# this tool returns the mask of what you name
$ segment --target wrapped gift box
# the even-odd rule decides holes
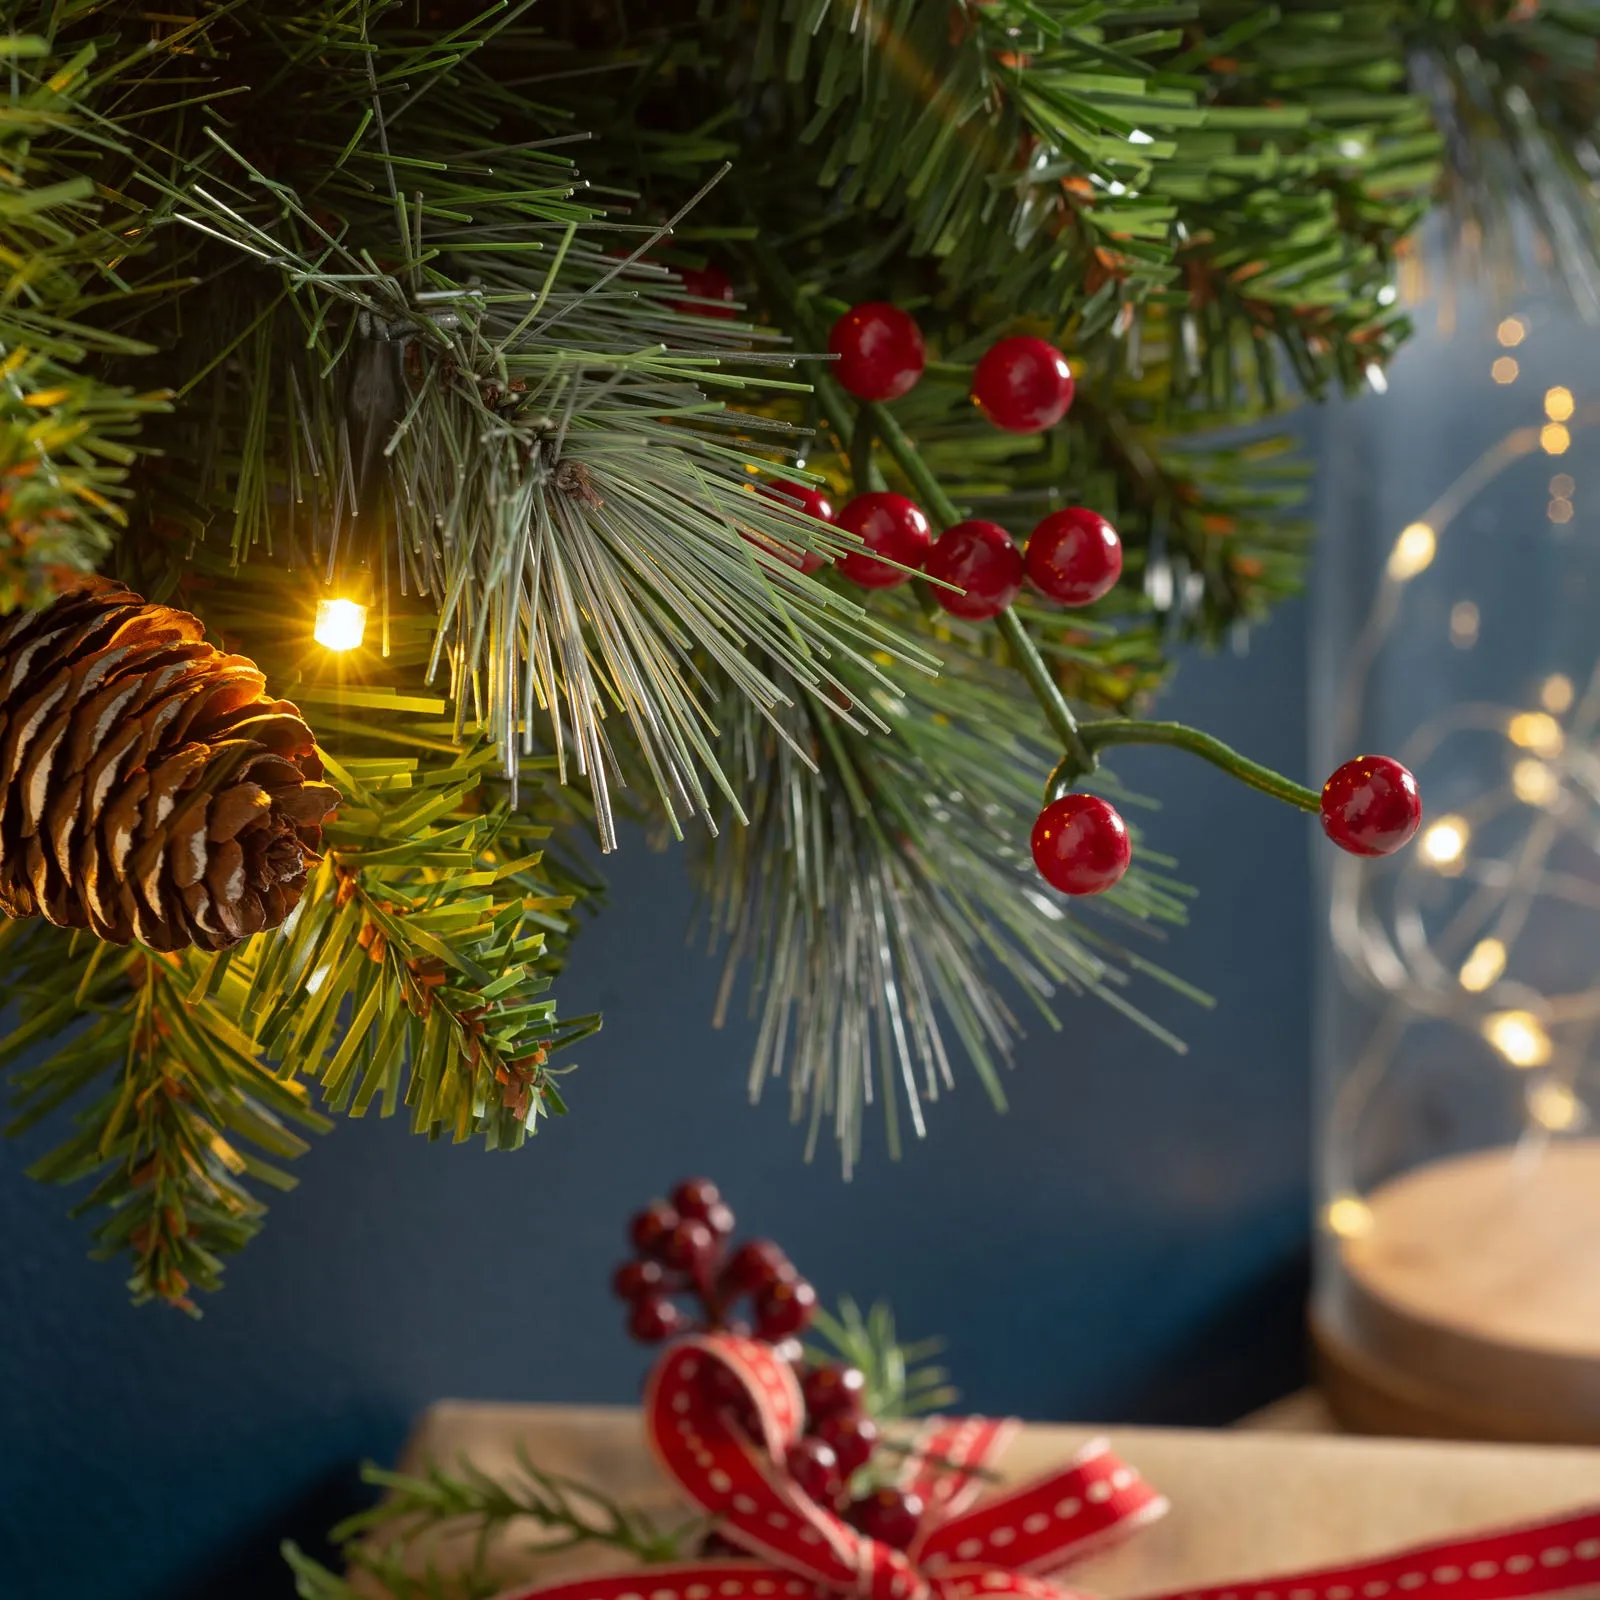
[[[1070,1585],[1113,1597],[1165,1592],[1356,1560],[1421,1542],[1537,1518],[1600,1502],[1600,1450],[1119,1427],[1107,1429],[1042,1424],[1025,1427],[998,1466],[1007,1482],[1033,1476],[1067,1462],[1091,1438],[1100,1436],[1172,1501],[1167,1517],[1061,1574]],[[424,1414],[402,1465],[413,1472],[431,1462],[450,1468],[464,1459],[493,1476],[514,1474],[518,1448],[541,1469],[602,1488],[614,1501],[650,1512],[665,1524],[689,1516],[647,1451],[639,1414],[631,1409],[443,1402]],[[601,1549],[532,1557],[512,1540],[496,1553],[495,1570],[510,1579],[571,1577],[588,1571],[616,1570],[616,1557]],[[433,1547],[426,1555],[440,1570],[466,1558],[467,1545]]]

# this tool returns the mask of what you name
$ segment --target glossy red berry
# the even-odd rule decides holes
[[[708,1223],[698,1218],[682,1218],[662,1239],[657,1250],[659,1257],[667,1266],[694,1273],[702,1271],[710,1262],[716,1251],[716,1237]]]
[[[736,1224],[735,1215],[727,1205],[719,1201],[709,1207],[703,1220],[718,1239],[726,1239],[733,1231]]]
[[[889,588],[906,582],[916,574],[904,568],[921,569],[932,545],[930,524],[922,509],[904,496],[888,492],[870,492],[856,496],[837,514],[837,525],[859,536],[866,549],[841,555],[836,564],[841,573],[857,585],[868,588]]]
[[[843,1480],[836,1451],[824,1441],[814,1436],[806,1436],[796,1441],[787,1452],[786,1464],[789,1475],[804,1494],[818,1504],[831,1507],[843,1490]]]
[[[632,1218],[629,1227],[629,1235],[635,1247],[645,1255],[658,1255],[663,1242],[679,1220],[676,1210],[665,1200],[656,1200]]]
[[[830,333],[828,351],[838,358],[833,369],[844,388],[857,398],[872,401],[892,400],[906,394],[919,381],[926,363],[925,343],[916,321],[902,309],[883,301],[857,304],[836,321]]]
[[[701,268],[676,268],[686,294],[694,298],[675,302],[675,309],[688,314],[717,319],[733,319],[737,314],[732,283],[727,274],[713,263]]]
[[[958,591],[932,586],[933,599],[946,611],[963,619],[982,620],[992,618],[1008,607],[1020,591],[1024,576],[1023,556],[1004,529],[991,521],[971,520],[952,525],[933,545],[924,565],[925,575],[957,586]]]
[[[801,1385],[807,1413],[814,1424],[827,1415],[859,1415],[865,1398],[865,1376],[859,1368],[842,1364],[829,1364],[811,1368],[802,1375]]]
[[[1026,434],[1048,429],[1061,420],[1073,402],[1075,384],[1067,361],[1062,353],[1043,339],[1021,336],[1000,340],[985,353],[975,370],[971,394],[989,419],[1004,430]]]
[[[818,488],[789,480],[777,480],[760,488],[760,492],[767,497],[805,513],[821,521],[831,523],[835,520],[834,508],[826,494]],[[823,567],[826,558],[819,552],[784,550],[783,558],[796,565],[803,574],[810,575]]]
[[[645,1294],[635,1300],[630,1311],[628,1326],[630,1334],[634,1339],[644,1343],[659,1343],[683,1329],[686,1320],[675,1304],[664,1296],[655,1294]]]
[[[817,1296],[814,1287],[804,1279],[794,1278],[775,1282],[760,1292],[756,1299],[755,1320],[757,1338],[777,1343],[805,1330],[814,1316],[817,1305]]]
[[[721,1202],[721,1192],[711,1180],[702,1178],[692,1178],[681,1181],[671,1192],[670,1202],[680,1217],[705,1220],[711,1207]]]
[[[915,1539],[925,1508],[922,1498],[913,1491],[895,1486],[884,1486],[853,1502],[846,1513],[848,1522],[869,1538],[898,1550],[906,1550]]]
[[[878,1427],[870,1417],[840,1413],[820,1419],[814,1433],[833,1448],[838,1459],[840,1471],[847,1480],[870,1461],[878,1442]]]
[[[1383,856],[1398,850],[1412,838],[1421,823],[1422,809],[1420,794],[1412,773],[1398,762],[1384,756],[1363,755],[1343,764],[1327,779],[1321,794],[1321,818],[1326,835],[1340,848],[1361,856]]]
[[[752,1239],[740,1245],[727,1262],[720,1276],[720,1286],[725,1293],[732,1295],[762,1291],[783,1280],[795,1276],[794,1269],[782,1249],[773,1241],[765,1239]]]
[[[659,1293],[663,1288],[665,1276],[662,1266],[655,1260],[638,1260],[624,1263],[617,1268],[612,1279],[613,1292],[622,1299],[632,1301],[643,1295]]]
[[[1042,594],[1066,606],[1086,606],[1103,597],[1115,584],[1122,571],[1122,546],[1116,531],[1106,519],[1086,508],[1072,507],[1050,514],[1037,525],[1028,541],[1025,558],[1027,577]]]
[[[1069,895],[1091,895],[1103,892],[1121,880],[1131,861],[1131,844],[1126,826],[1117,811],[1102,798],[1073,792],[1047,805],[1037,818],[1031,834],[1032,855],[1040,873],[1050,885]]]

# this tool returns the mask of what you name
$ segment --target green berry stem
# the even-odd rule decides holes
[[[1248,786],[1307,812],[1320,811],[1320,794],[1244,756],[1215,737],[1181,723],[1118,718],[1086,723],[1078,730],[1089,759],[1086,767],[1069,752],[1051,775],[1047,791],[1047,803],[1070,790],[1077,780],[1093,769],[1101,747],[1119,744],[1155,744],[1181,748],[1215,765]]]

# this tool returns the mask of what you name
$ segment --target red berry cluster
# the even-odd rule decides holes
[[[994,424],[1006,431],[1026,434],[1046,430],[1062,420],[1072,403],[1076,386],[1065,355],[1040,337],[1020,336],[1000,340],[981,357],[974,371],[971,398]],[[838,319],[830,332],[829,347],[840,383],[851,394],[867,402],[900,399],[918,383],[926,367],[925,341],[916,320],[902,309],[883,301],[857,304]]]
[[[805,1427],[785,1457],[788,1473],[808,1497],[845,1518],[867,1536],[903,1550],[911,1543],[924,1510],[920,1496],[895,1486],[877,1487],[852,1495],[852,1481],[870,1465],[879,1442],[879,1429],[865,1408],[866,1380],[858,1367],[836,1363],[804,1365],[797,1337],[809,1324],[816,1308],[816,1293],[772,1239],[751,1239],[728,1251],[736,1220],[714,1184],[704,1178],[679,1182],[668,1199],[654,1201],[630,1220],[629,1233],[637,1255],[616,1269],[612,1287],[630,1306],[628,1325],[632,1337],[649,1344],[689,1330],[693,1323],[672,1297],[697,1299],[704,1329],[727,1328],[729,1310],[748,1296],[752,1302],[755,1336],[773,1344],[796,1368],[805,1408]],[[707,1367],[708,1396],[753,1441],[760,1432],[750,1394],[726,1367]],[[705,1555],[745,1554],[713,1532],[701,1548]]]
[[[747,1296],[752,1300],[756,1337],[778,1344],[794,1338],[808,1326],[816,1308],[816,1293],[772,1240],[750,1239],[729,1253],[727,1246],[736,1222],[713,1182],[699,1178],[681,1181],[667,1200],[657,1199],[631,1219],[629,1233],[637,1255],[614,1272],[613,1290],[629,1304],[628,1332],[640,1342],[655,1343],[688,1330],[693,1325],[673,1297],[686,1295],[698,1301],[705,1329],[727,1327],[729,1309]]]

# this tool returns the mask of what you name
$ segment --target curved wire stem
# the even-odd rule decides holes
[[[1051,775],[1047,797],[1051,801],[1067,791],[1077,779],[1092,770],[1101,747],[1119,744],[1159,744],[1183,749],[1226,771],[1240,782],[1304,811],[1318,812],[1321,804],[1319,792],[1288,779],[1271,768],[1247,758],[1215,737],[1181,723],[1128,719],[1109,719],[1080,726],[1080,740],[1089,752],[1090,764],[1084,768],[1069,752]]]

